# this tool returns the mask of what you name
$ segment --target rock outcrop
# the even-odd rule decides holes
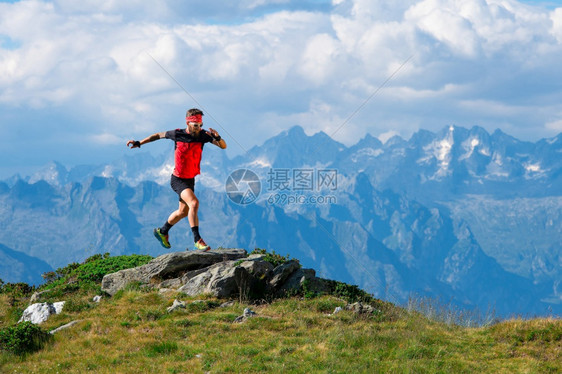
[[[136,268],[122,270],[116,273],[105,275],[102,281],[102,290],[112,295],[130,283],[135,282],[146,285],[157,284],[165,280],[172,281],[166,288],[177,288],[177,284],[171,280],[200,273],[202,269],[223,261],[240,259],[247,256],[247,252],[242,249],[229,249],[226,250],[202,252],[198,251],[169,253],[156,258],[144,265]]]
[[[306,290],[321,293],[327,291],[327,286],[324,280],[315,276],[315,271],[311,269],[302,269],[297,260],[292,260],[276,266],[266,260],[267,256],[262,254],[248,255],[244,249],[222,249],[205,252],[196,251],[171,253],[161,256],[142,266],[135,268],[122,270],[118,272],[104,276],[102,283],[102,290],[112,295],[124,288],[131,282],[138,282],[141,286],[164,290],[176,290],[191,296],[202,294],[208,294],[221,298],[241,297],[245,299],[257,299],[269,296],[280,296],[302,288],[306,284]]]
[[[62,302],[48,303],[36,303],[29,306],[25,309],[22,316],[18,322],[30,321],[35,324],[39,324],[48,320],[51,315],[56,314],[60,314],[62,311],[65,303],[63,300]]]
[[[186,307],[186,306],[185,302],[177,300],[174,300],[173,305],[167,308],[167,312],[170,313],[177,309],[185,309]]]
[[[247,319],[252,317],[256,315],[257,313],[253,311],[249,308],[245,308],[242,315],[237,317],[233,322],[236,323],[241,323],[246,321]]]
[[[76,320],[71,322],[54,329],[49,332],[52,336],[53,335],[61,331],[69,328],[75,325],[80,322],[82,321],[80,320]]]

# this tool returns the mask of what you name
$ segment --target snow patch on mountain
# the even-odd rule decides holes
[[[451,174],[449,167],[452,158],[451,155],[451,149],[453,148],[454,142],[452,135],[452,131],[450,131],[448,135],[443,139],[437,140],[422,148],[426,154],[426,156],[418,160],[418,163],[423,164],[430,164],[432,159],[436,159],[439,165],[438,169],[433,176],[428,179],[433,180],[438,180]]]
[[[479,144],[480,146],[480,140],[477,138],[470,138],[461,144],[461,145],[463,149],[464,149],[466,153],[459,157],[459,161],[461,161],[470,158],[473,154],[475,149]]]
[[[490,149],[486,148],[480,148],[479,151],[479,153],[485,156],[489,157],[491,156],[491,152]]]
[[[121,172],[115,172],[110,165],[101,176],[106,177],[116,177],[118,180],[131,186],[135,186],[145,181],[153,181],[160,185],[166,185],[170,182],[170,177],[173,172],[174,167],[173,163],[168,162],[160,166],[149,168],[143,171],[142,170],[138,170],[133,173]]]
[[[43,180],[52,185],[59,186],[64,185],[68,176],[68,172],[64,166],[57,162],[52,161],[47,166],[31,176],[28,183],[35,183],[41,180]]]
[[[486,167],[486,174],[485,178],[494,180],[508,178],[510,173],[503,168],[504,163],[500,154],[494,153],[492,161]]]
[[[538,163],[533,163],[529,162],[523,164],[524,167],[526,172],[525,173],[525,179],[531,179],[546,178],[547,176],[547,170],[542,169],[541,164],[537,162]]]
[[[540,164],[536,163],[538,164],[527,164],[525,165],[525,169],[530,172],[540,172],[541,170]]]
[[[114,176],[114,169],[112,165],[106,165],[102,171],[101,174],[102,177],[106,178],[110,178]]]
[[[364,162],[366,158],[374,158],[379,156],[385,152],[381,149],[365,148],[363,148],[353,154],[351,158],[352,162],[356,163],[360,162]]]
[[[273,167],[272,166],[271,162],[266,158],[263,158],[263,157],[254,160],[247,165],[250,167],[269,168]]]
[[[559,136],[556,137],[548,139],[545,139],[547,143],[551,145],[557,142],[559,138]],[[560,149],[559,151],[561,151]]]

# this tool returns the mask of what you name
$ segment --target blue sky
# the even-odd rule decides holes
[[[246,0],[235,2],[208,0],[144,2],[139,0],[107,1],[0,1],[0,124],[3,135],[0,139],[0,180],[18,172],[25,175],[54,159],[67,166],[104,163],[127,154],[126,141],[169,129],[183,127],[185,110],[200,105],[206,110],[205,125],[217,129],[229,143],[228,155],[236,155],[295,125],[301,125],[309,135],[322,130],[348,146],[355,143],[368,132],[384,140],[396,133],[406,138],[421,128],[436,131],[452,124],[465,127],[482,126],[491,132],[498,128],[518,138],[531,141],[554,136],[562,132],[562,4],[552,1],[478,0],[460,2],[452,0],[398,0],[393,2],[373,0]],[[160,153],[170,149],[168,142],[161,141],[142,148],[144,152]],[[361,110],[347,121],[360,106]]]

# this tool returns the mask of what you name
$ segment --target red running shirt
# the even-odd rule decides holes
[[[175,141],[175,167],[173,173],[176,177],[183,178],[193,178],[200,173],[200,165],[202,152],[204,144],[213,141],[213,138],[202,130],[199,132],[198,136],[195,136],[186,132],[186,129],[167,130],[165,138]]]

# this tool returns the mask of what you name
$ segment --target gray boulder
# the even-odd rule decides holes
[[[360,302],[356,302],[356,303],[346,305],[346,310],[348,310],[352,311],[357,314],[361,314],[370,315],[376,312],[377,310],[372,306],[368,304],[364,304]]]
[[[77,320],[73,321],[64,325],[50,331],[49,333],[52,335],[53,335],[56,333],[69,328],[82,321],[80,320]]]
[[[30,299],[30,304],[34,304],[40,302],[41,300],[41,298],[46,297],[44,296],[53,290],[45,290],[43,291],[34,292]]]
[[[335,315],[342,311],[343,310],[342,307],[338,306],[339,307],[336,307],[334,311],[331,315]]]
[[[209,294],[216,297],[225,298],[229,297],[239,292],[239,286],[242,275],[246,270],[238,266],[234,266],[233,260],[216,264],[211,266],[204,271],[186,281],[184,285],[177,290],[191,296],[202,294]]]
[[[142,284],[153,284],[161,282],[163,280],[177,278],[185,273],[189,271],[203,268],[219,262],[243,258],[247,256],[247,252],[242,249],[226,249],[222,250],[214,250],[206,252],[197,251],[179,252],[166,254],[154,259],[145,265],[135,268],[122,270],[118,272],[104,276],[102,283],[102,290],[108,294],[113,295],[128,284],[132,282],[139,282]]]
[[[22,322],[29,321],[35,324],[39,324],[48,320],[51,315],[58,314],[62,312],[65,303],[63,300],[62,302],[50,303],[36,303],[29,306],[24,310],[23,314],[18,323]]]
[[[296,271],[300,268],[300,263],[296,260],[292,260],[287,262],[276,267],[273,271],[272,276],[268,284],[274,289],[278,288],[280,286]]]
[[[264,260],[265,256],[263,255],[252,255],[254,256],[249,256],[246,260],[238,265],[246,270],[250,274],[255,277],[260,279],[264,279],[265,277],[269,277],[274,269],[273,265],[271,263]]]
[[[289,292],[296,289],[298,290],[306,286],[306,290],[318,293],[323,293],[323,287],[322,279],[315,277],[315,271],[312,269],[305,269],[299,268],[290,274],[281,286],[277,287],[277,293],[281,295]]]
[[[185,309],[186,307],[186,306],[185,302],[181,301],[180,301],[176,299],[171,306],[167,308],[167,312],[170,313],[177,309]]]
[[[247,319],[252,317],[256,315],[257,313],[253,311],[249,308],[245,308],[242,315],[237,317],[233,322],[236,323],[241,323],[246,321]]]
[[[245,300],[266,299],[272,296],[281,296],[306,286],[306,290],[321,293],[328,289],[323,279],[315,278],[315,272],[311,269],[302,269],[297,260],[292,260],[275,267],[269,262],[265,260],[266,256],[259,254],[248,256],[246,251],[242,249],[229,249],[204,252],[186,252],[172,253],[161,256],[142,266],[132,269],[128,269],[106,275],[102,282],[102,290],[111,295],[122,289],[130,282],[140,282],[142,286],[157,288],[161,290],[182,292],[191,296],[202,294],[207,294],[220,298],[240,297]]]

